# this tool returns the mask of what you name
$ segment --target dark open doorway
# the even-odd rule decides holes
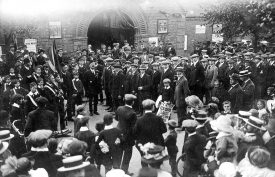
[[[92,44],[93,48],[100,48],[101,43],[102,44],[106,44],[104,45],[113,47],[112,46],[113,43],[116,42],[123,44],[123,40],[127,40],[131,46],[132,45],[134,44],[135,27],[133,22],[128,15],[118,10],[109,10],[98,14],[92,21],[89,26],[87,35],[88,37],[88,44]]]

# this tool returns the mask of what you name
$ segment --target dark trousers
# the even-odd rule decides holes
[[[104,91],[105,91],[106,101],[106,105],[108,106],[112,106],[112,98],[110,90],[107,86]]]
[[[195,95],[199,97],[202,102],[203,100],[203,90],[202,86],[198,85],[193,85],[195,86],[190,86],[190,90],[192,95]]]
[[[264,84],[256,84],[255,89],[255,98],[258,99],[263,98],[263,96],[265,92],[265,88]]]
[[[66,109],[67,115],[67,119],[72,119],[72,94],[68,93],[67,102],[67,111]]]
[[[82,104],[82,96],[80,94],[76,94],[78,95],[72,97],[72,112],[74,116],[75,114],[75,105],[77,105],[77,106]]]
[[[171,167],[171,173],[173,177],[176,177],[177,175],[177,167],[176,160],[177,154],[172,154],[170,155],[169,153],[169,163]]]
[[[125,173],[129,172],[128,171],[129,165],[132,155],[133,147],[131,146],[129,147],[125,147],[124,149],[124,153],[122,161],[121,169],[124,170]]]
[[[93,111],[93,107],[92,106],[94,101],[94,112],[97,112],[98,96],[97,94],[90,94],[89,97],[89,110],[91,114]]]
[[[186,119],[186,106],[177,106],[177,111],[178,121],[178,125],[181,127],[183,120]]]
[[[103,100],[103,93],[102,89],[99,93],[99,98],[101,99],[99,99],[102,104]]]

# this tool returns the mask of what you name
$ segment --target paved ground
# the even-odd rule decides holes
[[[100,115],[95,115],[90,117],[89,126],[90,130],[96,132],[95,128],[95,124],[98,122],[103,121],[103,116],[108,113],[105,109],[106,107],[99,105],[98,107],[98,111]],[[130,164],[129,171],[135,174],[134,176],[136,176],[138,172],[141,167],[140,160],[140,155],[136,148],[134,146],[133,155]],[[179,156],[182,149],[184,138],[184,132],[180,131],[179,130],[178,135],[177,144],[179,148],[179,151],[178,156]],[[164,161],[163,166],[162,164],[161,169],[166,171],[170,172],[170,166],[167,159],[167,161]],[[69,121],[68,126],[69,128],[73,129],[73,123]],[[177,117],[175,113],[172,113],[172,119],[177,119]],[[101,171],[102,176],[105,176],[104,167]],[[114,120],[114,126],[116,126],[117,122],[117,121]],[[87,103],[86,109],[88,112],[89,108]],[[167,132],[164,136],[165,137],[167,136]]]

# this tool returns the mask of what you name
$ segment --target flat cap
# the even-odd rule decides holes
[[[128,101],[137,99],[137,97],[135,95],[131,94],[125,94],[125,101]]]
[[[202,50],[200,51],[206,53],[208,51],[204,49],[205,50]]]
[[[234,60],[230,59],[228,61],[229,64],[234,64],[236,62]]]
[[[149,62],[147,61],[145,61],[141,64],[149,64]]]
[[[198,126],[199,124],[196,120],[186,119],[188,120],[184,120],[182,123],[182,127],[187,128],[194,128]]]
[[[143,101],[142,104],[143,107],[148,107],[156,104],[155,103],[154,101],[150,99],[147,99]]]
[[[47,130],[43,129],[41,130],[36,130],[35,132],[31,132],[28,137],[27,136],[28,141],[34,142],[38,142],[49,139],[53,132],[51,130]]]
[[[196,54],[194,54],[190,56],[192,57],[190,58],[195,58],[200,56]]]
[[[107,62],[112,62],[114,60],[112,58],[108,57],[104,60]]]
[[[208,61],[217,61],[217,59],[215,58],[208,58]]]
[[[170,61],[169,60],[165,60],[161,63],[164,64],[170,64]]]
[[[118,63],[117,63],[112,66],[115,68],[121,68],[121,65]]]
[[[48,101],[48,99],[44,97],[41,96],[35,99],[35,100],[38,105],[45,105]]]
[[[138,68],[141,70],[146,70],[148,68],[143,64]]]
[[[176,56],[174,57],[172,57],[171,60],[174,61],[178,61],[180,58]]]
[[[133,67],[138,68],[138,65],[133,63],[133,64],[130,65]]]
[[[177,67],[176,70],[176,72],[182,72],[183,73],[184,72],[184,68],[182,67]]]
[[[226,51],[225,54],[228,55],[232,55],[232,53],[228,51]]]
[[[275,54],[271,54],[270,53],[269,58],[275,58]]]
[[[171,80],[169,78],[165,78],[163,81],[163,83],[171,83]]]
[[[151,65],[153,66],[159,66],[159,64],[160,63],[156,62]]]

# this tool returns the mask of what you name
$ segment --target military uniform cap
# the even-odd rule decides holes
[[[185,119],[182,123],[182,127],[187,128],[194,128],[198,126],[199,124],[196,120],[188,119],[186,121]]]
[[[155,56],[153,54],[149,54],[148,57],[151,58]]]
[[[135,95],[131,94],[125,94],[125,101],[128,101],[137,99],[137,97]]]
[[[190,60],[186,57],[182,57],[181,60],[189,61]]]

